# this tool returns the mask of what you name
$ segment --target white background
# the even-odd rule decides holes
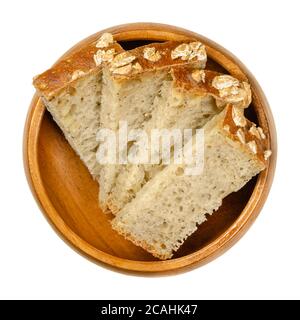
[[[157,1],[153,0],[125,1],[62,1],[0,1],[0,97],[1,109],[0,136],[1,140],[0,211],[0,298],[22,298],[143,299],[193,299],[300,298],[300,211],[299,140],[300,118],[300,76],[299,1],[213,1],[187,0]],[[31,84],[32,77],[51,65],[64,51],[83,38],[104,28],[122,23],[144,21],[158,22],[177,25],[204,35],[226,47],[243,61],[259,81],[270,103],[277,125],[279,149],[277,170],[273,186],[267,202],[257,221],[245,236],[223,256],[205,266],[181,275],[155,278],[129,276],[106,270],[86,260],[69,248],[51,229],[40,212],[29,190],[24,173],[22,159],[22,142],[23,128],[28,107],[34,90]]]

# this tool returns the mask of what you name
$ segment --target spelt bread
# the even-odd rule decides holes
[[[204,46],[200,42],[190,41],[181,42],[173,41],[161,43],[154,43],[125,52],[116,55],[112,61],[103,68],[103,83],[100,118],[101,127],[116,131],[119,129],[119,121],[126,121],[128,126],[128,130],[142,128],[146,125],[156,111],[153,105],[154,98],[157,96],[161,88],[163,81],[169,77],[169,72],[172,66],[191,66],[201,68],[205,67],[207,57]],[[100,191],[99,200],[101,208],[106,212],[108,204],[108,196],[115,183],[115,179],[121,167],[120,165],[102,165],[100,171]],[[97,156],[100,163],[101,157]]]
[[[142,125],[150,137],[151,133],[151,129],[181,129],[194,129],[203,127],[210,119],[221,111],[226,103],[230,102],[240,107],[247,108],[251,101],[251,92],[249,84],[238,80],[230,76],[211,71],[179,66],[171,68],[171,74],[170,79],[164,80],[159,94],[155,97],[152,109],[153,110],[151,119]],[[150,180],[160,171],[165,167],[161,162],[158,164],[149,164],[145,165],[139,164],[129,164],[121,166],[113,187],[109,193],[107,203],[108,207],[112,213],[117,214],[125,204],[131,201],[146,182]]]
[[[112,223],[113,228],[125,237],[160,259],[169,259],[188,237],[196,230],[198,225],[206,221],[206,214],[210,215],[220,207],[223,198],[241,188],[254,176],[264,169],[270,153],[266,148],[266,137],[262,130],[243,116],[243,110],[232,105],[228,105],[225,109],[206,124],[204,128],[205,137],[204,150],[204,170],[200,176],[188,176],[183,174],[185,166],[171,164],[159,173],[138,192],[136,198],[121,210]]]
[[[96,151],[97,147],[96,134],[100,125],[101,94],[102,88],[102,66],[103,62],[108,61],[116,54],[124,50],[116,43],[115,43],[111,34],[105,33],[101,35],[100,39],[67,57],[50,69],[35,78],[33,83],[41,96],[44,103],[56,122],[63,132],[67,140],[84,163],[94,178],[98,178],[100,166],[96,160]]]

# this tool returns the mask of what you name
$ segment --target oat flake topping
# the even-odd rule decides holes
[[[265,139],[266,137],[266,135],[264,133],[262,128],[260,127],[257,128],[257,129],[260,135],[261,139]]]
[[[160,60],[161,58],[161,54],[153,47],[148,47],[143,50],[143,57],[147,60],[151,61],[152,62],[156,62]]]
[[[99,48],[105,48],[107,47],[114,42],[113,35],[109,33],[104,33],[104,35],[103,33],[96,44],[96,47]]]
[[[129,64],[136,59],[136,57],[132,55],[131,55],[127,52],[123,52],[115,56],[111,63],[111,67],[113,68],[117,68]]]
[[[235,78],[229,75],[221,75],[215,77],[212,82],[212,86],[219,91],[219,94],[220,98],[224,99],[227,103],[234,103],[236,104],[240,102],[244,101],[244,105],[248,105],[250,103],[251,99],[251,93],[249,85],[245,82],[241,83]]]
[[[264,152],[264,159],[266,160],[271,156],[272,152],[271,150],[267,150],[265,151]]]
[[[180,58],[185,61],[186,60],[191,60],[197,56],[197,60],[204,62],[206,62],[207,57],[205,47],[202,43],[197,41],[198,42],[193,42],[188,44],[186,43],[181,44],[174,49],[171,53],[171,58],[174,60]]]
[[[253,140],[247,143],[247,144],[252,153],[257,154],[257,146],[255,141]]]
[[[202,82],[205,83],[205,72],[206,71],[197,69],[193,71],[191,75],[194,81],[196,81],[198,83]]]
[[[73,81],[85,75],[85,74],[86,73],[81,70],[75,70],[72,75],[71,80],[72,81]]]
[[[127,64],[127,65],[113,69],[113,71],[112,71],[114,74],[125,75],[129,73],[132,69],[132,64]]]
[[[235,78],[229,75],[222,75],[214,77],[214,78],[212,82],[212,86],[218,90],[221,90],[232,87],[238,87],[239,85],[239,81]]]
[[[232,118],[236,126],[243,127],[245,127],[247,123],[246,118],[245,118],[243,113],[243,109],[241,109],[237,107],[233,106],[232,109]]]
[[[94,60],[96,64],[96,66],[98,66],[102,64],[102,62],[108,62],[112,61],[113,58],[115,53],[115,49],[103,50],[99,49],[94,56]]]
[[[240,128],[239,128],[236,133],[236,135],[240,141],[241,143],[245,144],[246,142],[244,131]]]

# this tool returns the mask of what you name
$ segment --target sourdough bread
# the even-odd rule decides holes
[[[153,104],[154,99],[159,93],[164,80],[170,77],[170,70],[172,66],[190,66],[204,69],[207,58],[205,48],[200,42],[194,41],[177,42],[176,40],[162,43],[154,43],[144,46],[116,55],[112,61],[103,68],[103,83],[100,118],[101,127],[112,130],[116,132],[119,128],[119,121],[126,121],[128,130],[135,129],[144,128],[149,120],[155,115],[157,106]],[[120,165],[102,165],[100,171],[100,191],[99,200],[101,208],[106,212],[108,207],[108,198],[111,191],[114,186],[116,177],[122,166]],[[100,156],[97,160],[101,161]]]
[[[164,80],[159,93],[154,99],[152,117],[148,121],[143,123],[143,126],[150,137],[152,129],[179,129],[183,132],[184,129],[192,129],[201,128],[213,117],[221,111],[226,103],[230,102],[239,107],[244,108],[248,107],[251,101],[251,91],[248,82],[239,81],[231,76],[222,74],[212,71],[195,68],[178,66],[171,69],[170,78]],[[107,201],[108,207],[112,213],[117,214],[125,204],[131,201],[146,182],[152,179],[164,167],[161,163],[157,165],[130,164],[121,166],[115,180],[115,183],[110,192]]]
[[[136,198],[122,209],[112,222],[112,227],[125,237],[160,259],[169,259],[188,237],[196,230],[198,225],[206,221],[206,215],[210,215],[222,205],[222,199],[231,193],[239,190],[254,176],[265,168],[266,160],[270,154],[270,150],[266,150],[266,138],[262,130],[243,116],[243,110],[232,105],[228,105],[222,112],[207,123],[204,128],[205,137],[204,150],[204,170],[200,176],[188,176],[183,174],[185,165],[169,165],[145,185],[137,194]]]
[[[203,69],[207,59],[204,46],[200,42],[194,41],[155,43],[125,52],[114,40],[112,34],[104,33],[97,41],[70,55],[48,70],[34,79],[34,84],[44,103],[68,141],[87,167],[93,177],[100,182],[100,206],[105,210],[110,210],[117,215],[112,222],[112,227],[125,237],[161,259],[169,259],[191,233],[211,214],[219,208],[224,197],[233,192],[237,191],[264,168],[271,151],[267,150],[266,135],[261,129],[244,117],[243,110],[251,103],[251,92],[249,84],[229,76]],[[204,169],[201,175],[192,176],[183,174],[189,165],[164,165],[162,161],[155,165],[102,165],[97,160],[99,143],[97,133],[101,127],[117,132],[119,128],[119,121],[126,121],[129,129],[143,129],[149,134],[152,129],[196,129],[204,126],[205,139],[204,146]],[[191,147],[195,152],[195,145],[191,143]]]
[[[69,143],[84,163],[93,177],[98,179],[100,166],[96,160],[96,152],[98,144],[96,140],[96,134],[100,126],[101,95],[102,89],[102,67],[103,63],[112,59],[114,55],[123,51],[120,45],[115,42],[111,34],[105,33],[96,41],[62,60],[53,67],[35,78],[33,83],[41,96],[45,105],[64,134]]]

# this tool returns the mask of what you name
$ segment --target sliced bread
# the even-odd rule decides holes
[[[206,63],[207,58],[205,48],[200,42],[192,41],[179,42],[175,41],[160,43],[153,43],[149,45],[136,48],[130,51],[124,52],[116,55],[112,61],[104,67],[103,74],[103,83],[100,120],[102,128],[106,128],[116,132],[119,128],[119,121],[126,121],[128,130],[143,128],[154,115],[158,106],[153,104],[154,99],[160,92],[163,81],[170,77],[169,73],[172,66],[186,65],[200,68],[204,68]],[[101,208],[105,211],[107,210],[109,194],[115,183],[115,179],[122,165],[104,164],[100,170],[100,191],[99,200]],[[97,158],[101,163],[101,156]]]
[[[248,82],[239,81],[231,76],[227,75],[223,75],[217,72],[184,66],[178,66],[171,69],[170,78],[164,80],[159,94],[155,97],[152,109],[152,117],[143,125],[150,138],[152,129],[181,129],[179,130],[202,128],[208,121],[222,110],[226,103],[230,102],[237,106],[244,108],[248,107],[251,101],[251,91]],[[117,214],[123,207],[127,203],[131,201],[146,182],[150,180],[160,171],[165,167],[161,163],[149,165],[137,164],[129,164],[120,166],[119,172],[116,177],[115,182],[107,198],[107,203],[108,207],[112,213]]]
[[[137,194],[135,199],[124,207],[112,221],[112,227],[125,237],[160,259],[169,259],[188,237],[196,230],[198,225],[206,221],[206,215],[210,215],[220,207],[223,198],[241,188],[254,176],[264,169],[267,159],[270,155],[270,151],[266,149],[266,137],[262,130],[243,116],[243,110],[232,105],[228,105],[222,112],[207,123],[204,127],[204,169],[202,175],[188,176],[183,173],[186,166],[172,164],[168,166],[147,183]]]
[[[100,123],[101,96],[102,88],[102,67],[103,63],[112,59],[114,55],[123,51],[120,45],[115,42],[111,34],[105,33],[101,35],[100,39],[67,57],[48,70],[34,78],[33,84],[40,94],[45,105],[64,134],[67,140],[84,163],[93,177],[98,179],[100,166],[96,160],[96,152],[98,144],[96,140],[96,134],[99,129]]]

